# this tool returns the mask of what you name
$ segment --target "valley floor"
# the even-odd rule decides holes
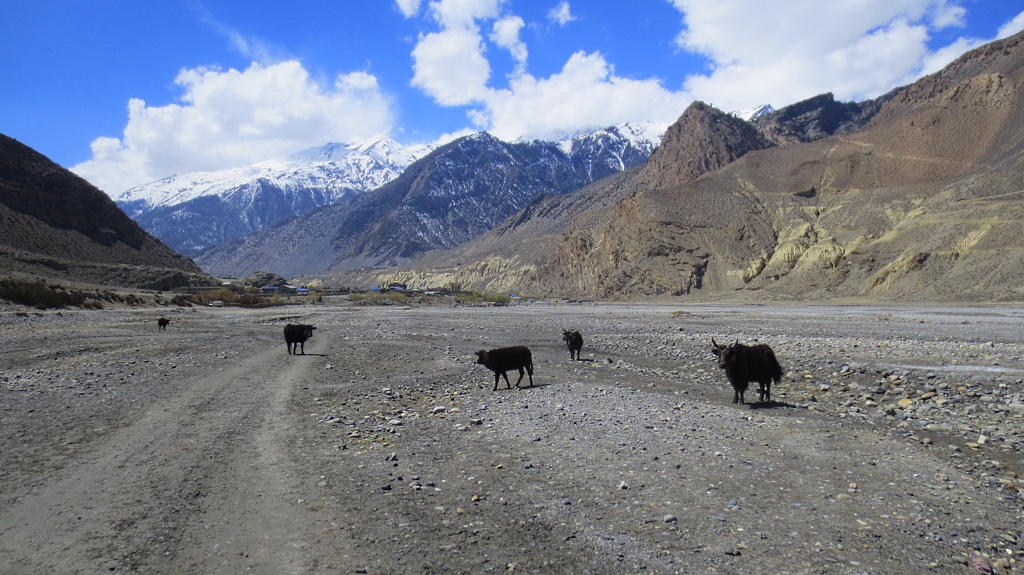
[[[1024,453],[1024,310],[1013,308],[754,306],[536,305],[491,308],[295,307],[256,310],[179,308],[166,331],[157,331],[158,309],[38,312],[7,307],[0,315],[0,573],[593,573],[972,573],[971,558],[983,557],[1000,571],[1013,571],[1024,558],[1021,523],[1024,498],[1018,491]],[[774,391],[776,403],[733,405],[731,390],[709,351],[711,337],[720,342],[759,340],[773,347],[787,375]],[[474,350],[522,344],[534,350],[534,388],[492,390],[493,376],[475,362]],[[318,326],[303,355],[287,355],[281,329],[286,322]],[[579,328],[585,339],[582,361],[572,362],[560,336],[563,328]]]

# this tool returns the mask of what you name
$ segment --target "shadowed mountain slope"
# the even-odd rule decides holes
[[[148,234],[120,210],[108,196],[81,178],[56,164],[34,150],[9,137],[0,135],[0,256],[6,269],[43,275],[118,285],[169,287],[211,280],[194,262],[178,254]]]

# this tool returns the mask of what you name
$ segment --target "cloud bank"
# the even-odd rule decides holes
[[[443,106],[467,106],[467,116],[476,128],[488,130],[500,138],[538,137],[597,128],[625,121],[649,120],[670,123],[696,98],[725,110],[738,110],[768,103],[781,107],[824,92],[833,92],[839,100],[858,100],[873,97],[942,68],[961,54],[995,38],[960,38],[935,50],[928,46],[935,32],[962,27],[968,11],[956,0],[720,0],[667,0],[682,16],[682,28],[674,43],[681,50],[707,57],[708,72],[689,76],[680,86],[666,86],[660,78],[635,79],[617,75],[613,64],[599,52],[576,52],[559,71],[543,79],[528,73],[528,46],[518,35],[526,23],[510,11],[510,3],[502,0],[437,0],[428,4],[427,15],[440,29],[420,36],[412,53],[414,73],[412,84]],[[505,89],[492,87],[488,48],[507,50],[518,64]],[[562,26],[574,20],[567,2],[561,2],[547,13],[548,19]],[[997,37],[1004,37],[1024,28],[1024,12],[1002,27]],[[492,21],[492,33],[485,39],[480,29]]]
[[[681,49],[706,56],[710,62],[709,73],[690,76],[682,88],[700,99],[729,110],[751,107],[761,103],[785,105],[825,92],[833,92],[839,100],[858,100],[873,97],[938,70],[968,50],[995,39],[961,38],[933,51],[928,45],[935,31],[962,27],[967,11],[953,0],[861,0],[854,2],[835,0],[720,0],[710,3],[699,0],[670,0],[682,14],[684,28],[675,41]]]
[[[128,105],[128,123],[121,138],[102,137],[92,141],[92,158],[70,169],[114,197],[131,187],[183,172],[223,169],[284,155],[331,141],[352,141],[387,132],[393,127],[392,103],[380,90],[376,78],[364,72],[341,74],[327,87],[317,85],[299,62],[293,60],[270,65],[254,63],[244,70],[183,69],[174,81],[183,91],[179,103],[150,107],[141,99],[131,99]]]

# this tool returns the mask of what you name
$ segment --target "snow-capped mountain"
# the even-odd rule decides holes
[[[221,171],[181,174],[128,190],[117,199],[118,205],[149,232],[183,254],[194,256],[211,247],[258,232],[284,219],[300,215],[329,204],[346,203],[363,193],[377,188],[395,179],[412,163],[428,154],[434,148],[428,145],[404,146],[387,138],[379,137],[356,144],[331,144],[297,153],[289,157]],[[642,163],[658,145],[666,126],[650,122],[633,124],[625,123],[558,141],[535,141],[561,150],[573,166],[573,172],[589,182]]]
[[[408,168],[398,179],[350,201],[326,207],[206,251],[196,259],[203,268],[217,275],[242,277],[256,270],[272,270],[288,277],[305,272],[402,265],[426,251],[453,248],[485,233],[542,195],[567,194],[614,173],[643,164],[662,137],[654,128],[619,125],[564,141],[503,142],[485,132],[463,137],[441,147]]]
[[[749,122],[761,116],[775,112],[775,109],[770,105],[765,104],[751,109],[737,111],[731,112],[731,115],[738,117]]]
[[[575,167],[586,173],[592,182],[641,163],[647,159],[660,143],[668,125],[652,122],[641,123],[624,123],[556,142],[561,150],[572,159]]]
[[[365,191],[374,189],[394,179],[412,163],[433,149],[429,145],[403,146],[388,138],[379,137],[354,144],[331,143],[286,157],[226,170],[180,174],[125,191],[117,199],[117,204],[144,228],[183,254],[193,256],[207,248],[260,230],[282,219],[304,213],[324,205],[346,201]]]

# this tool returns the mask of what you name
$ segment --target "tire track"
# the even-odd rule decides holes
[[[186,572],[177,565],[205,564],[204,572],[242,570],[205,559],[219,556],[210,550],[215,538],[185,530],[185,525],[229,526],[223,533],[227,540],[251,550],[273,572],[290,572],[295,559],[286,545],[261,534],[284,528],[288,534],[301,531],[301,524],[290,520],[289,508],[280,497],[289,492],[282,434],[290,427],[283,414],[292,386],[300,378],[311,362],[283,361],[278,330],[266,329],[258,340],[266,346],[234,367],[219,371],[212,365],[197,372],[181,392],[154,403],[134,424],[114,432],[61,470],[42,487],[24,494],[0,518],[0,573]],[[228,335],[236,327],[220,325],[218,331]]]

